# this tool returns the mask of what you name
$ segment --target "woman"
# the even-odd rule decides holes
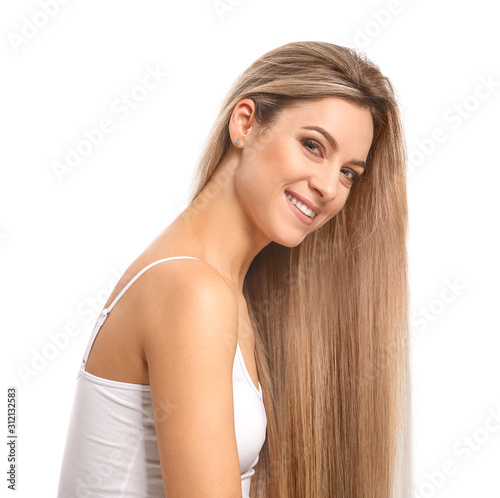
[[[118,283],[99,318],[80,369],[61,473],[59,496],[263,497],[268,498],[409,496],[409,423],[405,155],[402,127],[393,87],[376,66],[353,50],[323,42],[297,42],[284,45],[260,57],[238,78],[224,101],[199,162],[189,205],[135,260]]]

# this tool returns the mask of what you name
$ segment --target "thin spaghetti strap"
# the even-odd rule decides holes
[[[186,256],[180,256],[178,257],[171,257],[162,259],[154,262],[142,269],[139,273],[134,276],[131,280],[122,290],[117,296],[114,300],[109,307],[102,310],[101,314],[108,314],[122,296],[135,281],[146,271],[153,266],[159,263],[170,260],[177,259],[193,259],[200,260],[197,258]]]
[[[108,307],[102,310],[92,333],[86,350],[84,356],[81,367],[84,371],[86,369],[86,365],[89,354],[96,336],[100,328],[104,322],[108,314],[131,285],[146,271],[153,266],[162,262],[177,259],[191,259],[200,260],[197,258],[186,256],[179,256],[177,257],[172,257],[161,259],[150,264],[144,268],[130,280]]]

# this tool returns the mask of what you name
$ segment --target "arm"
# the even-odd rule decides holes
[[[222,277],[214,272],[203,271],[193,275],[195,264],[188,267],[170,269],[161,307],[155,306],[154,320],[148,320],[144,341],[144,353],[148,366],[152,400],[163,480],[166,494],[169,498],[196,498],[200,497],[241,498],[241,481],[234,422],[232,368],[236,350],[238,310],[235,296]]]

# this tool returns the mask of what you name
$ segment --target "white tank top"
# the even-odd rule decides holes
[[[93,497],[97,498],[118,497],[130,498],[165,497],[151,401],[150,386],[116,381],[98,377],[86,371],[86,362],[96,335],[109,313],[124,293],[142,273],[158,263],[175,259],[199,259],[186,256],[162,259],[150,264],[138,273],[123,289],[108,308],[103,309],[92,333],[79,370],[59,478],[58,498]],[[238,342],[233,365],[233,393],[236,441],[238,449],[243,498],[248,498],[252,475],[266,437],[267,419],[260,382],[258,391],[245,366]],[[164,412],[168,414],[169,406],[163,406]]]

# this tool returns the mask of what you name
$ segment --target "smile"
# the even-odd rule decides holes
[[[285,194],[291,202],[307,216],[313,218],[317,215],[312,210],[303,204],[294,197],[289,194],[290,193],[285,193]]]
[[[287,203],[292,211],[297,217],[301,221],[305,224],[309,226],[313,223],[313,218],[317,215],[312,210],[308,208],[295,198],[288,193],[284,192],[287,199]]]

